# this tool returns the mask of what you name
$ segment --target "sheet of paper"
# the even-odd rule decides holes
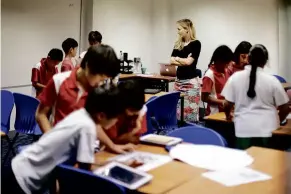
[[[203,145],[183,144],[179,144],[170,150],[170,157],[177,159],[194,166],[211,170],[220,170],[233,169],[245,167],[249,165],[253,162],[253,158],[247,154],[247,152],[240,150],[226,148],[218,146],[210,145]]]
[[[291,119],[291,115],[290,113],[287,117],[287,119]]]
[[[172,158],[166,155],[153,154],[151,153],[135,151],[135,152],[130,153],[122,155],[117,156],[109,159],[111,161],[127,162],[128,161],[136,160],[142,163],[144,164],[140,166],[135,169],[141,170],[146,172],[153,169],[172,161]]]
[[[230,171],[216,171],[203,173],[202,176],[219,183],[224,185],[228,187],[255,182],[259,181],[263,181],[271,179],[272,177],[268,175],[258,171],[245,167],[245,168],[229,170]]]

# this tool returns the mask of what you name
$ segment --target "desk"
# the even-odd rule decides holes
[[[168,92],[169,90],[169,83],[175,81],[176,77],[163,76],[156,74],[120,74],[119,79],[120,80],[137,79],[142,81],[146,89],[147,88],[162,89],[162,91]]]
[[[220,113],[216,113],[212,115],[207,116],[204,118],[206,122],[209,121],[216,121],[221,122],[230,123],[233,121],[228,121],[227,122],[226,117],[224,112],[218,112]],[[273,135],[291,135],[291,119],[288,119],[287,122],[288,123],[284,126],[280,126],[277,130],[273,131]]]
[[[255,159],[251,167],[252,168],[268,174],[272,176],[272,179],[267,181],[258,182],[232,187],[226,187],[220,184],[204,178],[200,175],[194,174],[191,181],[187,182],[180,186],[166,193],[169,194],[188,194],[193,193],[214,194],[214,193],[225,194],[285,194],[287,186],[287,172],[288,164],[286,160],[287,158],[287,153],[285,152],[269,149],[255,147],[251,147],[246,151]]]
[[[282,83],[282,85],[284,88],[285,89],[289,88],[290,86],[291,88],[291,84],[289,83]]]
[[[206,171],[204,169],[196,168],[184,163],[176,161],[172,161],[164,165],[152,170],[148,173],[154,176],[153,180],[149,184],[145,185],[138,189],[138,192],[145,193],[157,194],[164,193],[175,188],[184,183],[189,181],[195,177],[200,176],[201,173]],[[163,147],[144,145],[140,144],[137,149],[139,151],[143,151],[160,154],[168,154]],[[116,155],[103,151],[96,154],[95,159],[99,161],[104,161],[109,158]]]

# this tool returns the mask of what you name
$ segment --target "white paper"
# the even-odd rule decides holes
[[[255,182],[259,181],[263,181],[271,179],[272,177],[268,175],[263,173],[246,167],[247,168],[235,169],[227,171],[221,171],[207,172],[202,174],[202,176],[219,183],[224,185],[228,187]]]
[[[144,152],[135,151],[135,152],[130,153],[122,155],[117,156],[109,159],[111,161],[115,161],[124,162],[132,160],[136,160],[142,163],[144,164],[140,166],[135,169],[141,170],[146,172],[153,169],[172,161],[172,158],[166,155],[155,154]]]
[[[285,119],[291,119],[291,114],[288,114],[287,118]]]
[[[199,168],[204,168],[210,170],[225,170],[241,168],[245,167],[249,165],[253,162],[253,158],[248,155],[246,151],[239,150],[227,148],[211,145],[205,145],[183,144],[179,144],[170,150],[170,155],[171,157],[179,160]]]

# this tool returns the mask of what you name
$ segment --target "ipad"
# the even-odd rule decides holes
[[[143,185],[147,183],[153,178],[152,175],[146,173],[135,169],[117,162],[111,162],[103,167],[99,168],[94,171],[94,173],[107,179],[115,183],[127,188],[131,190],[135,190]]]
[[[182,142],[183,140],[180,138],[173,137],[160,135],[153,134],[150,134],[140,137],[140,141],[146,143],[156,144],[166,146],[175,145]]]

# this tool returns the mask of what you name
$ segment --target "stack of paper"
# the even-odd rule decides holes
[[[233,169],[237,169],[245,167],[249,165],[253,162],[253,158],[244,151],[227,148],[211,145],[203,145],[183,144],[179,144],[170,150],[170,155],[171,157],[197,167],[204,168],[210,170],[221,171]]]

